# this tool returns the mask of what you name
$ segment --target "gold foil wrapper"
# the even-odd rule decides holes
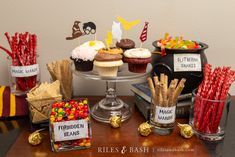
[[[42,136],[40,132],[42,130],[38,130],[34,132],[29,135],[28,140],[29,144],[36,146],[34,145],[39,145],[42,141]]]
[[[146,122],[145,122],[141,124],[140,124],[138,128],[139,133],[143,136],[149,136],[147,135],[151,134],[152,130],[152,126]]]
[[[178,123],[178,127],[180,128],[180,132],[181,136],[183,136],[185,138],[190,138],[194,135],[193,130],[191,126],[187,124],[182,124]]]
[[[110,123],[113,128],[119,128],[121,125],[121,116],[113,115],[115,116],[113,116],[109,119]]]

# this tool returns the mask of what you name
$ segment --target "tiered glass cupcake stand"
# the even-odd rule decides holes
[[[152,65],[148,64],[146,71],[146,73],[133,73],[128,71],[128,64],[125,63],[124,65],[120,67],[118,72],[117,77],[100,77],[94,66],[93,71],[85,72],[83,72],[75,70],[75,67],[73,63],[72,66],[72,70],[75,75],[82,77],[86,79],[91,79],[99,81],[105,81],[106,83],[106,93],[105,98],[98,102],[98,103],[91,107],[91,115],[95,120],[106,123],[109,123],[109,118],[114,115],[118,115],[121,116],[123,122],[124,121],[131,117],[132,111],[132,110],[131,106],[122,101],[121,99],[117,97],[116,92],[116,83],[119,82],[135,81],[146,78],[150,73],[152,69]]]

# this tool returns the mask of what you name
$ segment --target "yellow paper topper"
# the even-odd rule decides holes
[[[141,20],[137,20],[130,22],[129,22],[123,19],[123,18],[119,16],[118,15],[117,20],[121,22],[123,27],[126,31],[130,30],[133,26],[137,25],[140,21]]]
[[[109,31],[107,33],[107,38],[105,38],[105,42],[108,49],[109,49],[111,44],[112,44],[113,40],[112,42],[112,33],[113,32]]]

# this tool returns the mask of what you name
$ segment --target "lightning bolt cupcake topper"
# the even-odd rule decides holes
[[[112,33],[113,32],[109,31],[107,33],[107,38],[105,38],[105,42],[108,49],[110,49],[110,45],[111,45],[113,41],[112,40]]]

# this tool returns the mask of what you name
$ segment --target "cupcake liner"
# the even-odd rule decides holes
[[[93,69],[93,61],[84,61],[80,59],[73,59],[75,65],[75,69],[78,71],[92,71]]]
[[[98,72],[98,73],[100,76],[111,77],[116,77],[117,75],[118,70],[118,66],[110,67],[102,67],[96,66],[96,68]]]
[[[141,64],[128,63],[128,68],[130,72],[139,73],[145,73],[146,72],[147,64],[149,63]]]

